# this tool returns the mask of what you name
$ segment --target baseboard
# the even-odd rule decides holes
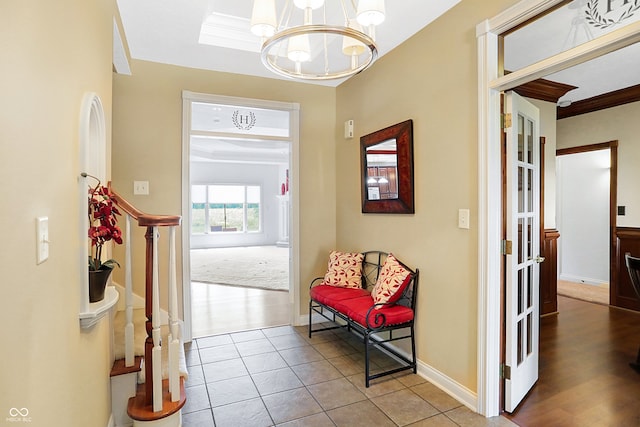
[[[478,401],[477,394],[470,390],[466,387],[434,368],[423,362],[418,359],[418,374],[443,391],[455,399],[463,404],[471,410],[477,413]]]
[[[115,427],[114,418],[113,414],[110,414],[109,421],[108,419],[107,427]]]
[[[596,279],[576,276],[561,274],[558,276],[558,280],[567,281],[582,284],[592,285],[599,286],[604,286],[608,285],[608,281],[606,279],[605,281]]]

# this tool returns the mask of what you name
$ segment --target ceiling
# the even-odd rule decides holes
[[[273,78],[282,78],[267,70],[261,61],[259,51],[260,39],[252,40],[249,28],[253,0],[117,0],[127,44],[132,58],[137,59],[194,68]],[[385,2],[387,19],[375,29],[379,56],[384,55],[430,23],[461,0],[389,0]],[[217,38],[218,46],[199,44],[200,32],[203,22],[212,16],[219,27],[224,27],[227,31]],[[332,8],[339,7],[337,0],[326,0],[327,14],[330,15]],[[313,83],[335,87],[345,79]],[[284,5],[284,0],[276,0],[278,16]],[[249,51],[253,45],[255,51]]]

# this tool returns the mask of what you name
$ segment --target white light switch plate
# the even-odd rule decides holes
[[[48,217],[38,217],[36,220],[36,234],[37,240],[36,244],[37,254],[37,258],[36,263],[40,264],[48,259],[49,253],[48,223]]]
[[[149,195],[149,182],[147,181],[134,181],[134,185],[133,194],[136,195]]]
[[[470,213],[469,209],[459,209],[458,216],[458,228],[465,229],[469,229],[470,227]]]

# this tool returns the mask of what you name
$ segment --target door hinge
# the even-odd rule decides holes
[[[508,240],[502,240],[501,243],[501,254],[504,255],[511,255],[512,253],[512,241]]]
[[[512,117],[511,113],[504,113],[506,114],[501,114],[501,128],[504,129],[510,128],[512,125]]]
[[[511,378],[511,370],[510,366],[504,365],[506,364],[501,364],[500,367],[500,376],[501,378],[510,380]]]

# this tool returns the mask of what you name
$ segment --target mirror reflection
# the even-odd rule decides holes
[[[366,161],[367,197],[369,200],[398,199],[397,164],[397,154],[396,139],[394,138],[366,148]]]

